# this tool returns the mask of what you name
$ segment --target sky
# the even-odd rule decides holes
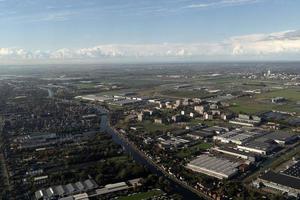
[[[15,63],[75,63],[104,62],[167,61],[214,61],[300,60],[300,0],[294,0],[0,0],[0,64]]]

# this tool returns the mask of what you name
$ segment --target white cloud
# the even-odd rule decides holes
[[[243,5],[246,4],[251,4],[260,2],[263,0],[219,0],[217,1],[213,1],[209,3],[205,3],[191,4],[186,6],[186,8],[199,8],[216,7],[233,6]]]
[[[233,37],[229,41],[232,45],[232,50],[233,55],[262,55],[279,54],[300,53],[300,31],[289,30],[289,31],[278,32],[269,34],[256,34],[243,36]]]
[[[80,60],[86,61],[89,60],[96,60],[101,61],[101,59],[147,59],[170,59],[175,58],[184,59],[221,58],[219,57],[235,59],[257,56],[262,57],[266,56],[271,57],[285,56],[291,54],[300,56],[300,31],[289,30],[287,31],[265,34],[255,34],[232,37],[224,41],[212,43],[176,43],[148,44],[114,44],[98,45],[93,47],[76,49],[63,48],[53,51],[40,51],[42,50],[31,51],[21,48],[0,48],[0,61],[14,60],[25,61],[49,61],[53,60],[57,61]]]

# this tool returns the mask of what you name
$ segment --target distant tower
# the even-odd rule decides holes
[[[267,77],[270,77],[271,73],[271,71],[269,69],[267,72]]]

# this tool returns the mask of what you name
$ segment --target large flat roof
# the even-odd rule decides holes
[[[283,173],[288,175],[291,176],[296,177],[300,179],[300,161],[297,161],[297,162],[284,171]]]
[[[254,137],[259,133],[242,130],[237,129],[214,137],[217,139],[221,139],[230,141],[235,142],[233,141],[245,142]]]
[[[261,176],[260,179],[271,182],[285,186],[292,188],[294,188],[300,190],[300,180],[299,178],[295,178],[281,173],[276,173],[272,171],[269,171]]]
[[[294,132],[282,131],[276,131],[265,135],[264,137],[269,138],[267,139],[277,140],[286,141],[292,138],[297,137],[297,134],[293,133]]]
[[[213,149],[218,151],[219,150],[228,152],[241,155],[247,156],[251,157],[250,156],[254,157],[258,155],[255,154],[250,152],[241,151],[233,148],[227,147],[218,147]]]
[[[237,168],[240,164],[241,163],[231,161],[228,159],[218,157],[214,156],[211,156],[203,154],[198,157],[190,162],[188,165],[189,168],[193,168],[196,172],[198,169],[199,171],[200,172],[210,175],[209,171],[210,172],[221,175],[223,177],[229,177],[234,174],[238,171]],[[205,173],[206,170],[209,173]]]
[[[270,143],[257,141],[252,141],[243,145],[244,146],[250,148],[261,150],[265,151],[269,150],[272,146]]]

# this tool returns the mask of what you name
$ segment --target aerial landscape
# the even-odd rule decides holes
[[[0,4],[1,17],[0,46],[0,199],[35,200],[200,200],[260,200],[300,199],[300,46],[299,15],[300,2],[289,0],[160,0],[155,1],[139,0],[110,1],[106,0],[22,0],[2,0]],[[270,9],[270,13],[266,14],[266,9]]]

